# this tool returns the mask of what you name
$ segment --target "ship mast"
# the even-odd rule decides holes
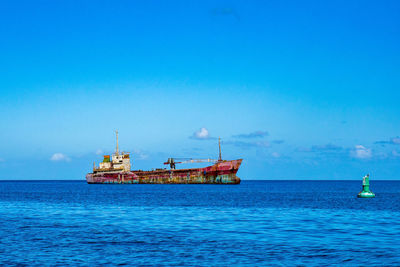
[[[118,157],[119,153],[118,138],[118,130],[116,130],[116,153],[115,153]]]
[[[219,157],[218,161],[222,161],[221,150],[221,139],[219,136]]]

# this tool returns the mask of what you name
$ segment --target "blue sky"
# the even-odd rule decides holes
[[[111,153],[114,148],[114,129],[120,130],[120,148],[132,152],[133,169],[159,168],[169,156],[209,158],[218,156],[218,135],[223,139],[223,158],[228,159],[244,158],[239,174],[242,179],[359,179],[369,171],[372,179],[400,179],[400,174],[400,3],[396,1],[172,1],[1,1],[0,9],[0,179],[83,179],[95,161],[100,162],[103,153]]]

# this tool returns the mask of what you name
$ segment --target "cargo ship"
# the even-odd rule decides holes
[[[119,151],[118,140],[118,131],[116,131],[116,151],[111,155],[104,155],[103,161],[99,163],[99,168],[93,163],[93,172],[86,175],[86,181],[90,184],[239,184],[241,180],[236,174],[242,162],[242,159],[232,160],[222,160],[221,151],[221,143],[219,138],[219,157],[217,160],[213,159],[173,158],[169,158],[164,164],[169,165],[169,169],[163,168],[148,171],[138,170],[131,170],[130,153]],[[176,164],[191,163],[202,163],[209,162],[214,164],[201,168],[176,169]]]

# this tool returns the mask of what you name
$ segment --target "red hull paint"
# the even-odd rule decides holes
[[[151,171],[145,171],[135,170],[128,172],[116,172],[112,173],[108,172],[104,172],[90,173],[86,175],[87,182],[91,184],[100,183],[100,184],[107,183],[147,184],[240,184],[240,178],[236,176],[236,174],[241,164],[242,159],[237,160],[225,161],[218,162],[210,166],[202,168],[180,169],[175,170],[175,169],[168,170],[164,169]]]

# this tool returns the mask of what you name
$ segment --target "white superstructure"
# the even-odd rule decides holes
[[[129,153],[123,152],[119,153],[118,136],[118,131],[116,131],[116,151],[112,155],[110,160],[110,155],[104,155],[103,163],[102,161],[99,165],[99,168],[96,168],[95,163],[94,165],[93,172],[128,172],[131,170],[130,157]]]

